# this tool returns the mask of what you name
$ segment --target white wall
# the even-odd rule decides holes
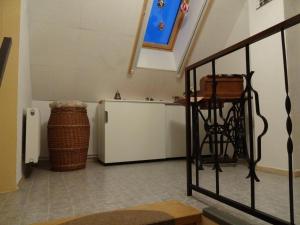
[[[231,0],[229,5],[229,1],[221,1],[215,0],[213,1],[209,1],[210,5],[202,22],[198,36],[198,39],[193,48],[192,54],[190,56],[189,64],[196,62],[219,51],[236,43],[237,42],[249,37],[249,28],[248,5],[246,1],[242,0]],[[230,73],[228,74],[237,73],[245,73],[245,67],[244,58],[241,56],[242,52],[237,52],[233,54],[216,61],[216,67],[217,73]],[[211,73],[211,64],[197,70],[201,77]]]
[[[27,0],[21,0],[20,36],[19,65],[18,93],[18,113],[17,118],[18,122],[17,129],[18,134],[17,135],[17,157],[16,179],[18,184],[22,176],[22,139],[23,133],[22,129],[23,125],[23,115],[26,108],[31,106],[32,102],[32,97],[30,69],[30,61],[29,54],[30,50],[29,41],[29,35],[28,12],[28,4]]]
[[[49,153],[48,155],[47,134],[47,126],[51,111],[49,105],[52,101],[40,101],[34,100],[32,104],[33,106],[34,107],[39,109],[40,111],[42,128],[41,129],[41,153],[40,158],[44,159],[48,158]],[[86,104],[88,105],[87,110],[89,120],[90,124],[90,138],[88,154],[89,156],[93,156],[97,154],[97,137],[96,128],[97,124],[95,120],[96,120],[96,109],[98,104],[97,103],[93,103],[87,102]]]
[[[37,100],[68,99],[79,99],[83,101],[96,101],[107,98],[112,98],[117,88],[126,99],[135,98],[143,98],[149,96],[159,99],[167,100],[176,95],[182,95],[184,88],[184,79],[177,79],[175,72],[156,70],[137,69],[133,76],[127,76],[127,70],[143,1],[139,0],[110,1],[92,0],[63,0],[59,1],[47,0],[29,0],[30,6],[31,60],[33,92],[33,98]],[[243,9],[247,5],[244,0],[218,1],[211,0],[212,8],[202,28],[198,39],[194,48],[190,63],[197,61],[224,48],[228,43],[229,39],[239,40],[248,37],[248,17],[244,16],[248,11]],[[233,67],[239,64],[235,60],[228,60]],[[238,69],[229,69],[228,71],[238,72]]]
[[[127,71],[143,2],[142,0],[105,1],[101,0],[62,0],[58,1],[48,0],[29,0],[30,5],[31,45],[31,59],[33,86],[33,97],[37,100],[68,99],[79,99],[85,101],[96,101],[107,98],[112,98],[117,88],[124,98],[143,98],[151,96],[157,99],[171,99],[171,96],[182,94],[184,85],[182,80],[176,79],[176,72],[171,72],[137,69],[133,76],[128,76]]]
[[[287,134],[285,127],[286,116],[285,107],[285,100],[284,77],[283,64],[280,33],[267,39],[252,45],[250,49],[251,53],[251,69],[256,72],[253,77],[253,87],[259,92],[261,112],[267,119],[269,124],[269,128],[267,134],[263,137],[262,144],[262,159],[259,165],[261,166],[287,170],[288,165],[287,162],[287,152],[286,148]],[[249,6],[250,28],[251,36],[278,23],[285,19],[284,10],[284,4],[283,0],[274,0],[258,10],[256,10],[257,6],[256,1],[248,0]],[[255,119],[255,132],[256,136],[260,134],[262,130],[262,122],[257,116]]]
[[[174,55],[172,51],[166,51],[158,50],[147,48],[141,48],[137,63],[137,68],[141,68],[154,69],[162,70],[177,71],[177,66],[175,62]]]

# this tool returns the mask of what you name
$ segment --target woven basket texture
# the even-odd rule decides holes
[[[89,145],[90,127],[86,109],[78,107],[64,107],[60,108],[52,108],[48,124],[48,148],[50,156],[50,160],[53,171],[65,171],[81,169],[85,168],[86,165],[87,155]]]

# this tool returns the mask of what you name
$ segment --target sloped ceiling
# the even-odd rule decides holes
[[[249,23],[248,2],[244,0],[232,0],[228,1],[218,0],[212,0],[210,6],[203,20],[198,36],[198,38],[188,63],[194,63],[221,50],[249,37]],[[216,67],[217,73],[244,73],[245,68],[244,59],[244,51],[240,51],[216,61]],[[208,67],[203,67],[203,76],[208,72],[211,73],[211,67],[209,64]]]
[[[123,98],[137,98],[141,99],[150,96],[156,99],[169,99],[175,95],[181,95],[184,88],[184,80],[176,78],[175,72],[138,69],[132,77],[127,75],[128,65],[143,2],[142,0],[60,0],[29,0],[31,59],[31,68],[33,92],[33,99],[38,100],[73,99],[78,99],[86,101],[96,101],[106,98],[112,98],[116,90],[119,90]],[[246,1],[240,0],[222,1],[215,0],[212,5],[211,11],[200,35],[194,51],[201,52],[192,55],[191,62],[206,56],[204,54],[223,49],[240,15]],[[222,32],[218,33],[214,28],[218,25]]]

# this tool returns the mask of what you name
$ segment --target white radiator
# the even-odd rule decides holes
[[[40,113],[38,109],[36,108],[28,108],[26,111],[26,130],[25,151],[25,164],[33,163],[37,163],[40,155],[41,141],[41,126]]]

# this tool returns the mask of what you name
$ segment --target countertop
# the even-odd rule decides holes
[[[156,100],[152,101],[142,100],[137,100],[139,99],[133,100],[134,99],[130,100],[122,99],[121,100],[111,99],[104,99],[106,100],[101,100],[100,99],[99,104],[101,104],[105,102],[122,102],[127,103],[125,102],[130,103],[144,103],[157,104],[174,105],[181,105],[176,103],[175,103],[172,101],[162,100],[158,101]]]

